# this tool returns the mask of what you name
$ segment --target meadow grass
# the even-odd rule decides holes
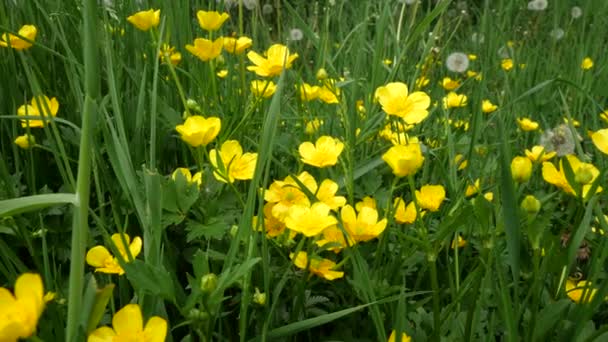
[[[17,301],[0,301],[0,335],[27,337],[34,341],[83,341],[126,309],[140,308],[145,322],[166,322],[168,341],[385,341],[402,331],[414,341],[602,341],[608,337],[606,271],[608,218],[603,211],[607,145],[606,91],[604,87],[608,3],[602,0],[572,1],[541,1],[394,1],[279,1],[106,1],[8,0],[0,4],[0,30],[16,35],[24,24],[36,25],[37,34],[28,48],[1,47],[0,152],[0,285],[17,292]],[[197,39],[223,37],[250,37],[253,45],[240,54],[222,53],[205,62],[185,48]],[[29,316],[15,284],[23,273],[37,273],[53,297]],[[280,56],[278,72],[265,78],[248,69],[255,61],[248,53],[262,53],[275,43],[288,47],[290,53]],[[180,129],[192,117],[217,118],[221,130],[205,120],[205,144],[193,144]],[[196,17],[200,10],[226,12],[230,16],[217,31],[204,30]],[[148,9],[160,9],[158,20],[145,32],[126,20],[129,16]],[[336,144],[308,160],[301,144],[326,136]],[[390,109],[408,104],[418,90],[430,98],[430,106]],[[394,99],[381,95],[396,82],[408,86],[410,98],[401,93]],[[446,62],[454,52],[463,52],[469,66],[462,71]],[[318,86],[319,99],[309,101],[300,94],[304,83]],[[102,265],[92,265],[89,252],[102,250],[109,254]],[[19,336],[8,323],[15,319],[32,330]],[[36,96],[56,97],[60,107],[52,119],[53,104]],[[242,154],[231,155],[226,150],[237,140]],[[256,91],[271,96],[256,95],[252,80],[269,80]],[[25,144],[14,141],[26,133],[36,139]],[[401,160],[392,164],[387,156],[393,148]],[[448,103],[450,91],[467,96]],[[169,53],[181,52],[178,63],[169,62]],[[525,152],[544,145],[544,156]],[[161,341],[160,329],[143,332]],[[451,91],[446,76],[458,82]],[[351,220],[349,205],[359,217]],[[398,168],[415,170],[398,175]],[[487,110],[485,99],[497,106]],[[417,122],[406,121],[425,112]],[[39,119],[51,121],[36,128]],[[421,151],[424,161],[410,151]]]

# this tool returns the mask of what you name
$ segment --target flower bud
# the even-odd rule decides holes
[[[217,275],[213,273],[210,273],[205,275],[201,278],[201,282],[200,286],[203,293],[210,293],[214,291],[217,287],[218,279],[217,280]]]
[[[316,78],[319,80],[323,80],[327,79],[328,75],[327,71],[323,68],[321,68],[317,71],[316,76]]]
[[[521,183],[526,182],[530,178],[532,171],[532,164],[530,160],[525,157],[517,156],[512,160],[511,165],[511,170],[512,176],[514,181]]]
[[[540,201],[534,196],[532,195],[527,195],[522,201],[520,205],[521,209],[525,211],[527,213],[531,215],[538,213],[540,211],[541,205]]]
[[[594,177],[593,171],[595,168],[592,164],[586,163],[581,163],[575,175],[575,180],[578,184],[582,184],[583,185],[588,184],[593,181]]]

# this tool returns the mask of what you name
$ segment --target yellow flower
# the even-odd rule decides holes
[[[34,334],[39,318],[44,310],[45,305],[43,284],[40,275],[31,273],[24,273],[17,278],[14,288],[14,296],[8,289],[0,287],[0,340],[9,342],[27,338]]]
[[[599,115],[602,120],[608,123],[608,109],[605,110],[601,113]]]
[[[422,165],[425,158],[422,155],[419,143],[411,143],[406,145],[393,145],[387,152],[383,154],[382,158],[391,168],[395,176],[402,177],[415,174]]]
[[[338,97],[340,94],[340,89],[335,86],[335,80],[331,79],[324,80],[323,86],[318,89],[318,98],[322,101],[328,104],[334,104],[339,103]]]
[[[290,258],[294,261],[295,266],[301,269],[306,269],[308,265],[308,270],[312,273],[327,280],[333,280],[341,278],[344,276],[344,272],[333,270],[337,267],[336,263],[328,259],[323,259],[316,257],[312,257],[309,265],[308,257],[307,253],[300,251],[295,258],[293,253],[290,254]]]
[[[443,78],[441,83],[443,88],[448,91],[451,91],[459,87],[460,86],[460,82],[457,80],[451,79],[450,77],[447,77]]]
[[[222,144],[219,153],[221,164],[218,163],[218,153],[216,149],[211,150],[209,153],[209,159],[214,168],[214,176],[218,181],[226,183],[228,182],[233,183],[236,179],[241,180],[249,180],[253,178],[258,155],[257,153],[244,153],[239,142],[235,140],[228,140]]]
[[[567,279],[565,288],[567,296],[576,303],[588,303],[592,301],[597,291],[597,289],[593,287],[591,283],[587,281],[583,280],[576,282],[570,279]],[[584,298],[582,297],[584,293]]]
[[[572,122],[566,117],[563,118],[565,124],[568,125],[571,123],[573,127],[580,127],[580,125],[581,125],[579,121],[575,119],[572,119]]]
[[[89,335],[87,341],[92,342],[132,341],[159,342],[164,342],[167,334],[167,324],[166,320],[160,317],[156,316],[149,318],[144,327],[140,306],[136,304],[128,304],[114,314],[112,321],[112,328],[105,326],[96,329]]]
[[[214,31],[218,30],[229,17],[230,17],[228,13],[220,13],[216,11],[207,11],[199,10],[197,13],[197,17],[200,27],[205,30],[210,31]]]
[[[587,198],[587,196],[592,184],[599,175],[599,170],[591,164],[583,163],[574,155],[567,155],[566,159],[570,166],[576,178],[582,185],[582,192],[583,198]],[[545,181],[559,188],[570,195],[578,196],[578,195],[572,186],[567,180],[563,166],[563,159],[561,159],[559,167],[559,171],[551,162],[544,162],[542,165],[542,174]],[[602,192],[602,187],[598,186],[596,192]],[[584,177],[580,177],[584,174]]]
[[[482,196],[489,202],[491,202],[493,200],[494,196],[493,192],[487,192]]]
[[[509,71],[513,68],[514,64],[512,59],[508,58],[501,60],[501,68],[506,71]]]
[[[290,69],[294,60],[298,58],[298,53],[290,54],[289,50],[286,46],[279,44],[274,44],[268,48],[265,54],[266,58],[263,57],[254,51],[250,51],[247,56],[251,62],[255,64],[246,68],[249,70],[255,72],[258,76],[265,77],[270,77],[278,75],[285,69]]]
[[[441,185],[425,185],[421,187],[420,191],[416,190],[415,193],[418,204],[420,208],[428,210],[432,212],[438,211],[441,204],[445,198],[445,188]]]
[[[196,38],[194,41],[194,45],[186,45],[186,49],[191,53],[203,61],[208,61],[217,58],[221,53],[223,45],[223,38],[221,37],[213,41],[208,39],[200,38]]]
[[[397,335],[396,330],[393,330],[390,335],[387,342],[400,342],[396,340]],[[403,331],[401,338],[401,342],[411,342],[411,337],[410,337],[404,332]]]
[[[585,57],[581,63],[581,66],[580,66],[583,70],[587,70],[591,69],[594,65],[594,64],[593,60],[589,57]]]
[[[458,171],[466,169],[468,166],[468,160],[464,159],[464,156],[461,154],[457,154],[454,158],[454,163],[457,167],[457,169]]]
[[[384,86],[378,87],[375,92],[375,97],[379,102],[382,107],[383,111],[390,115],[394,115],[403,119],[406,124],[412,125],[422,122],[428,115],[428,108],[430,105],[430,98],[426,93],[418,91],[409,94],[408,89],[406,84],[399,82],[392,82]]]
[[[461,248],[465,247],[467,245],[467,241],[464,239],[459,235],[458,236],[458,237],[452,241],[451,245],[451,249],[456,249],[456,247]]]
[[[326,79],[328,78],[328,74],[325,68],[321,68],[317,71],[316,76],[317,80],[321,81]]]
[[[322,124],[323,126],[324,121],[320,119],[316,118],[306,122],[305,127],[305,133],[309,135],[311,135],[318,131],[318,130]]]
[[[324,179],[320,185],[315,195],[318,200],[328,205],[332,210],[336,210],[346,204],[346,198],[343,196],[335,196],[339,188],[337,183],[329,179]]]
[[[479,178],[475,180],[473,184],[469,184],[466,189],[465,192],[465,197],[470,197],[476,194],[480,191],[480,180]]]
[[[257,229],[262,230],[263,229],[266,233],[267,237],[272,238],[281,235],[285,230],[285,224],[277,218],[272,214],[273,208],[277,205],[269,202],[264,205],[263,211],[264,217],[263,224],[264,222],[263,228],[258,226],[257,220],[258,220],[257,216],[254,217],[253,227]]]
[[[125,273],[123,269],[120,265],[117,258],[112,256],[112,255],[105,246],[98,245],[89,250],[86,255],[86,260],[89,265],[95,267],[97,272],[121,275]],[[113,243],[125,262],[130,262],[126,249],[128,248],[131,256],[135,259],[141,251],[142,245],[142,239],[139,237],[135,237],[131,243],[129,235],[123,234],[126,245],[124,244],[120,234],[117,233],[110,236]]]
[[[394,217],[396,222],[402,224],[410,224],[415,222],[417,215],[415,204],[413,201],[405,205],[405,201],[399,197],[394,199],[393,205],[395,209]]]
[[[338,158],[344,148],[344,144],[339,139],[328,136],[321,136],[313,146],[312,142],[304,142],[299,145],[299,153],[302,161],[306,164],[321,168],[335,165],[338,161]]]
[[[320,88],[317,86],[311,86],[310,84],[306,83],[301,83],[303,84],[298,87],[299,88],[300,98],[303,101],[312,101],[318,98],[319,96],[319,92]]]
[[[454,92],[449,92],[442,100],[444,109],[448,109],[452,108],[463,107],[467,105],[467,103],[468,99],[466,95],[462,94],[458,94]]]
[[[127,21],[134,25],[138,29],[142,31],[147,31],[152,28],[158,26],[160,21],[160,9],[158,10],[151,9],[147,11],[141,11],[134,14],[128,17],[127,16]]]
[[[32,25],[24,25],[18,30],[18,35],[30,41],[27,41],[13,34],[5,33],[2,35],[2,39],[0,39],[0,46],[4,47],[8,47],[12,48],[16,50],[23,50],[27,49],[32,46],[32,42],[35,40],[37,33],[37,28]]]
[[[608,129],[601,129],[591,134],[591,138],[594,144],[602,153],[607,154],[608,154]]]
[[[430,82],[430,81],[427,77],[423,76],[421,76],[417,78],[415,82],[415,88],[417,89],[421,89],[427,86]]]
[[[538,122],[536,122],[528,118],[517,118],[517,123],[519,127],[522,131],[527,131],[525,132],[537,130],[539,126]]]
[[[188,168],[185,168],[181,167],[179,168],[178,168],[173,172],[171,176],[173,180],[177,180],[179,174],[181,174],[188,183],[196,183],[199,187],[202,183],[202,173],[200,172],[195,173],[194,176],[193,176]]]
[[[324,229],[337,224],[337,219],[330,214],[331,207],[322,202],[316,202],[309,207],[307,206],[297,204],[290,207],[285,218],[285,223],[288,228],[298,233],[301,233],[307,237],[311,237],[319,235]]]
[[[377,237],[384,231],[387,225],[387,218],[378,221],[378,213],[376,209],[365,206],[362,207],[358,214],[356,214],[354,208],[349,205],[345,205],[340,212],[342,221],[345,229],[348,233],[349,241],[353,241],[353,243],[368,241]]]
[[[511,163],[511,171],[513,180],[520,183],[526,182],[531,177],[532,169],[532,163],[529,158],[520,156],[516,156]]]
[[[30,105],[23,105],[18,108],[17,113],[19,116],[40,117],[40,119],[21,119],[21,127],[27,127],[29,122],[29,128],[38,127],[43,127],[46,121],[49,121],[48,117],[55,117],[59,108],[59,104],[56,98],[54,97],[50,99],[44,95],[40,95],[40,96],[33,98]]]
[[[220,78],[225,78],[228,74],[228,70],[224,69],[220,70],[215,74]]]
[[[192,146],[192,147],[205,146],[215,139],[221,128],[221,121],[219,118],[215,117],[204,118],[203,116],[195,115],[187,118],[183,125],[176,125],[176,130],[180,135],[182,140]]]
[[[32,135],[26,133],[26,134],[17,137],[14,141],[14,143],[23,149],[28,149],[36,145],[35,137]]]
[[[360,201],[355,204],[355,207],[356,211],[361,211],[362,208],[367,206],[368,207],[375,209],[377,208],[376,201],[375,199],[369,196],[366,196]]]
[[[272,96],[276,91],[276,87],[275,83],[271,81],[261,80],[252,80],[250,88],[252,93],[255,97],[259,97],[268,98]]]
[[[256,286],[253,296],[253,302],[261,306],[264,306],[266,302],[266,297],[267,297],[265,293],[260,292],[260,291]]]
[[[344,233],[338,226],[334,225],[323,230],[321,234],[321,238],[316,240],[315,244],[320,247],[327,250],[332,251],[335,253],[339,253],[340,251],[348,246]]]
[[[283,181],[275,180],[264,193],[264,199],[268,202],[277,204],[272,209],[272,215],[283,222],[284,221],[290,207],[294,205],[310,206],[310,201],[306,194],[302,190],[296,181],[291,176],[287,176]],[[310,192],[314,194],[318,188],[315,179],[307,172],[305,171],[296,177],[298,181],[306,187]]]
[[[482,111],[485,113],[491,113],[497,110],[498,106],[494,104],[489,100],[483,100],[482,103]]]
[[[223,48],[229,53],[238,55],[244,52],[246,49],[251,47],[253,42],[251,38],[244,36],[239,38],[227,37],[223,37]]]
[[[545,152],[545,147],[540,145],[532,146],[532,150],[530,150],[526,149],[525,152],[526,156],[533,162],[542,162],[547,161],[551,159],[556,155],[556,151],[549,152]]]
[[[182,56],[180,52],[175,52],[175,47],[171,47],[171,46],[167,44],[163,44],[163,45],[160,51],[159,58],[165,63],[170,63],[173,65],[177,65],[181,62],[182,58]]]

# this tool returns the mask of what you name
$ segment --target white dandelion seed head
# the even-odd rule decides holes
[[[453,72],[462,73],[468,69],[469,65],[469,60],[468,56],[464,53],[460,52],[454,52],[449,55],[446,60],[446,65],[447,69]]]
[[[253,10],[258,7],[259,3],[259,0],[243,0],[243,6],[249,10]]]
[[[264,4],[262,8],[262,13],[265,15],[271,14],[274,10],[273,6],[270,4]]]
[[[294,28],[290,30],[289,35],[291,40],[295,41],[299,41],[303,39],[303,31],[297,28]]]
[[[550,32],[550,36],[555,40],[560,40],[564,37],[565,33],[563,29],[559,28],[555,28]]]
[[[571,16],[573,19],[577,19],[581,17],[582,15],[582,10],[581,8],[577,6],[573,6],[571,9]]]
[[[565,124],[562,124],[552,129],[548,130],[541,136],[540,141],[540,145],[544,146],[546,152],[556,152],[556,155],[560,157],[575,153],[574,152],[575,146],[575,137],[571,131],[569,126]]]
[[[528,3],[528,9],[534,11],[544,11],[548,6],[548,1],[546,0],[533,0]]]

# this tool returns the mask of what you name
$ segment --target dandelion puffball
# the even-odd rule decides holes
[[[461,52],[454,52],[447,57],[446,64],[447,69],[453,72],[462,73],[468,69],[469,65],[469,60],[467,55]]]

